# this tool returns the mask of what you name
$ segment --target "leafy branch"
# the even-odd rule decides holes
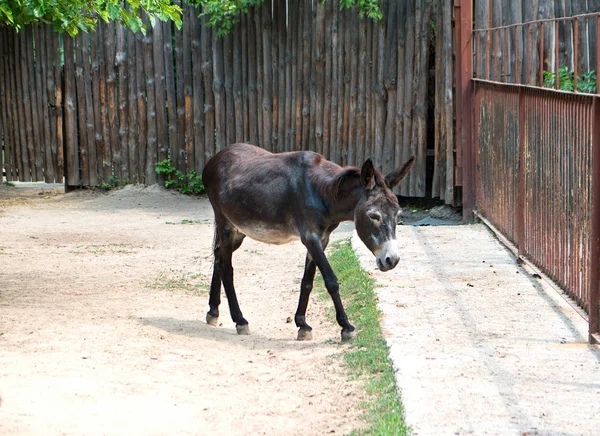
[[[597,90],[597,74],[595,70],[591,70],[577,77],[577,92],[596,94]],[[561,66],[558,70],[559,89],[566,91],[574,91],[575,87],[574,80],[574,71],[569,69],[567,66]],[[548,71],[544,71],[543,74],[544,79],[543,84],[544,87],[552,88],[556,88],[556,74]]]

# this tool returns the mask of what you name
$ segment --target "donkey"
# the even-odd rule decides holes
[[[382,271],[390,270],[399,263],[399,255],[396,237],[397,216],[400,210],[398,200],[391,190],[407,175],[416,158],[412,156],[404,165],[385,176],[375,168],[370,158],[366,160],[361,169],[354,167],[341,167],[314,152],[304,151],[274,154],[252,145],[240,143],[227,146],[208,161],[203,171],[203,182],[215,214],[214,263],[206,324],[216,326],[218,322],[222,282],[232,317],[239,335],[250,334],[248,322],[243,316],[236,297],[233,278],[232,253],[239,248],[246,236],[258,241],[271,244],[284,244],[300,238],[307,251],[295,323],[298,328],[298,340],[312,340],[312,328],[307,324],[305,316],[316,270],[320,270],[327,290],[333,300],[338,324],[342,327],[341,336],[342,342],[355,337],[355,327],[350,324],[340,298],[338,281],[324,253],[331,233],[343,221],[353,220],[359,237],[375,256],[378,268]]]

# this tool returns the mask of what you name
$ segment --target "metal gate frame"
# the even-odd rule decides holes
[[[472,222],[476,216],[481,217],[496,232],[500,233],[492,223],[496,217],[486,216],[477,211],[476,189],[478,181],[478,153],[479,115],[474,112],[477,86],[487,86],[491,88],[508,87],[518,93],[519,150],[517,184],[516,230],[511,238],[502,238],[504,243],[508,245],[519,258],[552,276],[557,276],[551,269],[557,265],[541,265],[531,262],[525,255],[525,171],[526,163],[524,134],[526,93],[530,90],[561,93],[562,91],[517,83],[504,83],[493,80],[474,77],[474,43],[477,32],[494,32],[501,28],[492,28],[491,22],[488,29],[473,30],[473,0],[455,0],[455,56],[456,60],[455,73],[456,97],[456,145],[457,149],[456,184],[462,187],[463,221]],[[600,277],[600,95],[583,94],[591,100],[591,160],[590,165],[591,215],[589,220],[590,238],[589,268],[583,271],[589,284],[588,302],[589,343],[600,343],[600,304],[599,299]],[[577,28],[577,17],[565,17],[518,24],[522,25],[541,24],[542,30],[545,23],[551,22],[556,26],[557,20],[574,19],[574,27]],[[596,70],[600,73],[600,14],[586,14],[586,16],[596,15],[598,36],[597,53],[598,64]],[[600,94],[600,77],[598,77],[597,89]],[[577,41],[573,47],[577,54]],[[506,29],[516,25],[500,27]],[[575,66],[575,77],[577,77],[577,67]],[[583,95],[579,93],[568,93],[575,95]],[[541,49],[543,53],[543,42],[541,42]],[[558,67],[558,55],[556,61]]]

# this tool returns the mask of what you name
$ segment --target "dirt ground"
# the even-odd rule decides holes
[[[311,342],[297,342],[295,325],[287,321],[295,312],[305,252],[299,242],[274,248],[247,239],[234,256],[237,289],[242,311],[250,323],[252,336],[237,336],[224,296],[219,328],[206,326],[207,292],[211,271],[212,211],[206,199],[191,198],[156,187],[129,187],[107,193],[86,191],[62,194],[62,187],[42,188],[35,185],[28,188],[0,187],[0,435],[140,434],[305,435],[344,434],[365,424],[359,419],[363,394],[357,381],[350,381],[340,358],[347,346],[339,344],[339,329],[323,315],[331,302],[311,298],[308,315],[315,339]]]

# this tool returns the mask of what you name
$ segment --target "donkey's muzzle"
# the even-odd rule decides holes
[[[399,262],[400,258],[397,243],[398,242],[394,239],[386,242],[376,257],[376,262],[379,269],[384,272],[393,269]]]

